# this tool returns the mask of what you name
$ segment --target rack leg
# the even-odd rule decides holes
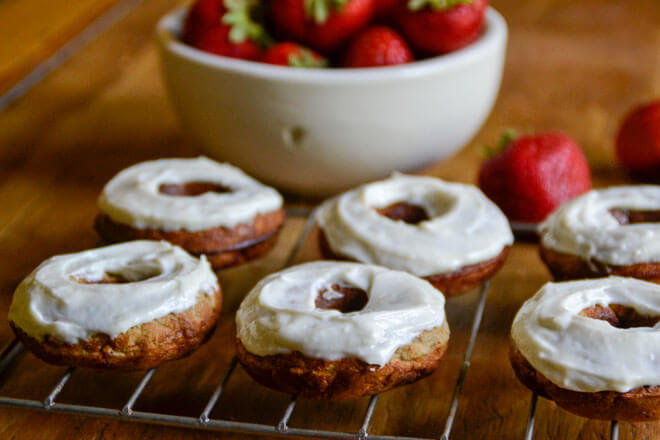
[[[43,402],[44,409],[50,409],[53,405],[56,398],[62,390],[64,386],[68,381],[73,373],[75,369],[74,367],[69,367],[65,373]]]
[[[297,396],[293,395],[291,399],[290,403],[288,404],[282,417],[277,426],[277,431],[284,434],[288,429],[288,422],[294,410],[297,400]]]
[[[2,374],[11,364],[17,355],[22,351],[23,347],[22,343],[17,339],[15,339],[5,347],[0,354],[0,374]]]
[[[209,421],[209,416],[211,412],[215,406],[223,390],[228,382],[231,375],[235,369],[238,360],[235,356],[231,361],[228,369],[223,379],[216,389],[207,403],[202,413],[199,417],[199,423],[203,424],[207,424]]]
[[[448,440],[449,438],[457,410],[458,402],[466,375],[470,364],[470,360],[479,330],[483,315],[488,288],[488,281],[482,287],[479,301],[476,307],[468,345],[465,352],[464,359],[454,391],[450,408],[446,421],[444,430],[440,440]]]
[[[618,421],[614,420],[611,421],[610,432],[610,440],[618,440],[619,436],[619,428]]]
[[[533,392],[530,405],[530,411],[528,416],[524,440],[532,440],[534,435],[535,421],[535,415],[538,397],[536,393]]]
[[[154,374],[156,368],[151,368],[145,375],[142,379],[133,393],[124,407],[122,408],[121,413],[123,415],[130,415],[133,407],[135,403]]]
[[[373,395],[370,399],[364,419],[360,429],[358,432],[359,439],[365,439],[368,435],[368,430],[371,418],[372,418],[375,407],[378,399],[378,395]]]

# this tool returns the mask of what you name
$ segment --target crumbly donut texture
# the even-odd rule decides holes
[[[446,321],[442,326],[424,331],[410,343],[399,348],[389,362],[383,366],[376,366],[355,358],[345,358],[333,361],[305,356],[298,351],[286,354],[263,356],[257,356],[248,351],[237,338],[237,354],[243,367],[259,384],[284,392],[312,399],[337,401],[354,399],[383,392],[394,387],[414,382],[429,375],[438,368],[448,346],[449,330]]]
[[[606,420],[614,420],[630,422],[646,422],[660,419],[660,386],[646,386],[638,387],[623,393],[614,391],[588,392],[580,392],[561,388],[553,383],[529,363],[512,342],[510,350],[510,360],[514,371],[519,380],[531,390],[541,396],[552,400],[565,409],[575,414],[585,417]]]
[[[206,230],[191,232],[179,230],[175,231],[164,231],[156,229],[137,229],[131,226],[114,222],[110,217],[104,214],[98,214],[94,226],[99,235],[105,240],[111,243],[142,239],[159,240],[165,240],[182,247],[193,254],[199,255],[204,254],[215,269],[232,266],[246,262],[261,256],[273,247],[277,241],[277,236],[285,221],[285,213],[283,209],[263,214],[258,214],[251,222],[239,224],[231,228],[219,227]]]
[[[221,311],[222,297],[220,287],[211,295],[200,295],[196,304],[183,312],[171,314],[134,327],[113,338],[106,334],[98,333],[86,340],[73,344],[66,343],[47,335],[40,340],[28,335],[10,320],[10,324],[15,334],[31,352],[41,359],[52,364],[102,369],[129,370],[143,370],[155,367],[166,361],[178,359],[187,355],[204,342],[213,330]]]
[[[569,254],[557,252],[540,244],[539,250],[541,258],[549,269],[555,281],[576,280],[590,278],[599,278],[609,276],[613,276],[632,277],[655,283],[660,283],[660,262],[650,263],[638,263],[626,265],[615,265],[607,264],[591,259],[585,259],[581,257]]]

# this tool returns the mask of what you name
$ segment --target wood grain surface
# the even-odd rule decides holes
[[[147,0],[0,115],[0,315],[4,317],[14,288],[40,261],[54,254],[85,249],[98,243],[91,226],[96,211],[95,199],[105,181],[123,167],[142,160],[166,156],[192,156],[200,153],[181,131],[163,89],[152,34],[157,19],[178,3],[171,0]],[[560,129],[572,134],[582,144],[592,167],[596,187],[630,181],[615,164],[611,148],[619,119],[634,104],[660,95],[660,3],[656,0],[492,0],[492,4],[504,14],[510,25],[510,44],[501,94],[490,118],[476,138],[453,159],[428,167],[427,173],[456,181],[475,182],[483,143],[493,143],[504,128]],[[515,378],[507,360],[507,339],[512,318],[522,302],[550,278],[531,243],[516,243],[502,271],[493,280],[486,304],[484,318],[459,404],[451,439],[522,439],[531,395]],[[135,409],[198,416],[233,356],[233,308],[260,277],[281,267],[304,223],[299,219],[290,220],[275,250],[262,260],[220,274],[229,304],[212,339],[191,357],[159,367]],[[383,394],[375,410],[370,433],[440,437],[469,334],[477,292],[448,301],[448,317],[453,334],[444,364],[430,379]],[[22,0],[0,2],[0,90],[4,89],[113,2]],[[156,438],[179,439],[242,438],[235,434],[198,431],[0,407],[0,439],[109,439]],[[239,367],[211,416],[274,424],[281,416],[290,397],[257,386]],[[142,375],[77,370],[57,401],[121,408]],[[66,369],[46,365],[25,353],[0,380],[0,395],[43,399]],[[290,426],[358,431],[368,399],[345,403],[299,402],[291,419]],[[608,424],[576,417],[543,400],[539,400],[536,439],[608,439]],[[660,423],[621,425],[621,439],[660,439]],[[302,251],[299,261],[319,258],[313,237]],[[0,318],[0,344],[13,339],[5,320]]]
[[[0,4],[0,94],[26,74],[41,61],[53,53],[67,41],[87,26],[90,22],[118,0],[2,0]]]

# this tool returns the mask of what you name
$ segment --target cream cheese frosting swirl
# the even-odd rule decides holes
[[[606,306],[616,304],[632,308],[643,316],[660,317],[660,285],[631,278],[610,277],[600,279],[546,284],[543,288],[524,304],[514,319],[511,332],[514,344],[531,365],[556,385],[565,389],[582,392],[594,392],[607,391],[626,392],[638,387],[660,385],[660,324],[650,327],[617,328],[602,320],[590,318],[580,314],[583,310],[596,305]]]
[[[117,223],[127,224],[138,229],[152,228],[168,231],[176,230],[197,231],[220,227],[232,228],[238,224],[248,222],[258,215],[279,209],[282,205],[282,197],[275,189],[265,186],[235,167],[225,163],[221,164],[203,157],[191,159],[163,159],[139,163],[121,171],[106,184],[98,200],[99,209]],[[195,196],[172,196],[161,192],[161,186],[169,184],[185,184],[192,182],[201,182],[218,185],[229,190],[228,192],[215,192],[211,191]]]
[[[365,185],[340,195],[323,203],[317,214],[317,221],[333,252],[366,263],[377,264],[399,270],[405,270],[421,277],[449,272],[494,258],[507,246],[513,244],[513,236],[507,220],[498,207],[487,198],[479,189],[471,185],[446,182],[438,178],[419,176],[410,176],[397,173],[388,179]],[[399,202],[404,202],[422,207],[430,218],[415,225],[400,220],[394,221],[380,214],[375,210]]]
[[[660,186],[648,185],[622,186],[590,191],[579,197],[563,204],[540,225],[540,230],[543,246],[559,252],[614,265],[626,265],[649,262],[660,262],[660,223],[639,223],[622,225],[610,212],[614,209],[621,209],[637,211],[660,211]]]
[[[423,331],[442,326],[445,321],[444,296],[428,283],[407,273],[376,266],[339,262],[313,262],[293,267],[271,275],[259,282],[245,298],[236,315],[238,338],[249,352],[259,356],[282,354],[298,351],[308,356],[331,361],[349,357],[358,358],[368,363],[382,366],[388,363],[398,348],[411,342]],[[345,313],[332,309],[324,309],[316,307],[316,299],[320,292],[338,294],[330,288],[333,284],[346,285],[364,290],[368,298],[366,305],[359,311]]]
[[[162,317],[171,313],[179,313],[195,305],[199,295],[211,295],[218,287],[217,278],[203,255],[200,259],[192,257],[182,249],[166,242],[136,241],[53,257],[45,261],[21,282],[14,294],[9,313],[9,320],[31,337],[41,340],[47,335],[72,344],[86,340],[98,333],[106,334],[113,338],[133,327]],[[121,283],[97,283],[111,276],[121,279]]]

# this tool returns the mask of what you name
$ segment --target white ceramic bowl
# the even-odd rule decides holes
[[[187,132],[210,156],[239,166],[255,177],[285,190],[316,196],[323,196],[343,190],[363,182],[386,176],[394,170],[409,171],[448,156],[467,143],[480,127],[490,112],[498,92],[506,49],[507,27],[501,15],[492,9],[487,10],[485,31],[477,41],[453,53],[400,66],[364,69],[296,69],[212,55],[183,44],[179,39],[186,10],[179,9],[164,17],[158,25],[157,34],[164,76],[173,102]]]

